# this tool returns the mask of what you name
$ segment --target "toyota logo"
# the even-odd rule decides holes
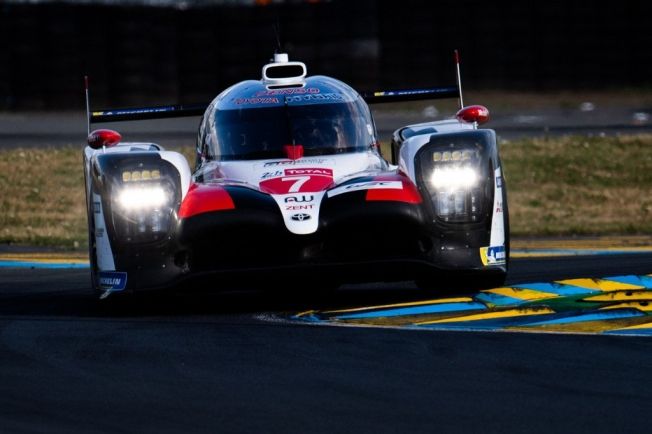
[[[308,220],[312,217],[311,216],[307,214],[302,213],[300,214],[295,214],[291,216],[291,218],[292,220],[301,222],[307,220]]]

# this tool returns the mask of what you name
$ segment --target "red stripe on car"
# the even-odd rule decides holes
[[[186,218],[208,212],[235,209],[234,202],[226,189],[219,185],[192,184],[189,189],[184,200],[181,205],[179,212],[179,218]]]
[[[403,188],[401,189],[389,189],[379,188],[367,190],[366,197],[366,201],[394,201],[414,204],[418,204],[422,202],[422,199],[414,183],[407,177],[399,175],[384,175],[373,177],[373,181],[401,181]]]

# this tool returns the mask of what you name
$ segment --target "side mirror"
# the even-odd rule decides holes
[[[489,110],[485,107],[481,105],[472,105],[470,106],[464,107],[456,113],[456,117],[460,122],[471,123],[475,123],[479,125],[486,123],[489,119]]]
[[[99,149],[105,147],[112,147],[116,145],[120,142],[122,138],[120,134],[114,130],[104,129],[98,129],[100,130],[95,130],[88,135],[87,141],[89,146],[94,149]]]

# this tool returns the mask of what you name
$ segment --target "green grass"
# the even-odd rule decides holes
[[[551,139],[524,139],[501,144],[504,173],[508,188],[512,234],[519,235],[652,234],[652,135],[614,137],[563,137]],[[61,247],[71,249],[85,249],[87,239],[81,148],[66,147],[57,149],[20,149],[0,151],[0,243],[10,243]],[[183,149],[187,158],[192,158],[192,149]]]
[[[0,243],[14,243],[38,245],[48,245],[71,248],[81,248],[86,245],[86,222],[81,149],[63,148],[59,149],[19,149],[0,152]]]
[[[505,175],[508,187],[512,233],[519,235],[623,234],[652,233],[652,135],[607,137],[564,137],[552,139],[527,139],[502,144],[501,149]]]

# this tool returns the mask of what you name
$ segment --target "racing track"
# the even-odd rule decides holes
[[[521,113],[492,113],[492,120],[488,127],[495,129],[501,138],[512,139],[527,136],[582,134],[644,134],[652,132],[652,124],[648,122],[640,124],[632,123],[632,113],[639,111],[648,113],[650,108],[605,108],[595,115],[564,110],[545,111],[525,122]],[[0,149],[10,149],[18,147],[59,147],[67,145],[80,146],[86,135],[85,115],[80,112],[25,112],[23,113],[0,113]],[[120,132],[126,140],[147,142],[153,141],[166,147],[195,147],[199,117],[191,117],[140,122],[116,122],[98,125],[104,128],[113,128]],[[393,131],[405,125],[425,121],[423,114],[410,112],[400,113],[393,111],[386,112],[374,109],[380,141],[390,142]]]
[[[423,299],[424,295],[407,283],[346,287],[326,299],[298,295],[236,290],[225,293],[159,294],[137,297],[119,304],[98,305],[88,292],[88,272],[84,269],[34,269],[0,268],[0,432],[234,432],[259,433],[381,432],[583,433],[648,432],[652,399],[652,339],[643,337],[553,334],[467,332],[319,326],[289,320],[291,315],[306,309],[331,309]],[[652,273],[652,253],[514,260],[508,284],[582,277]]]

